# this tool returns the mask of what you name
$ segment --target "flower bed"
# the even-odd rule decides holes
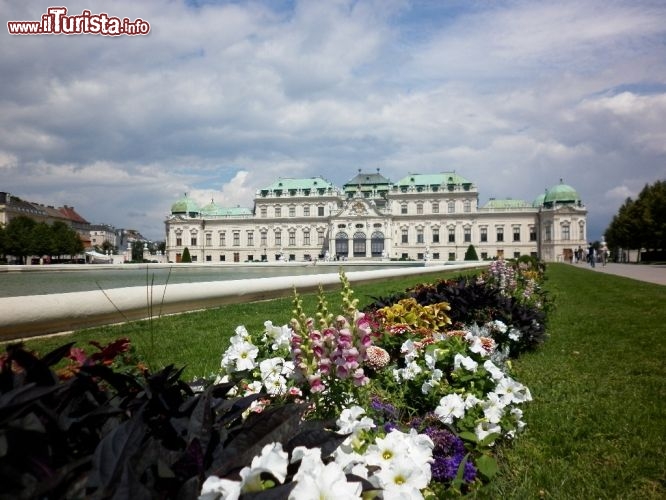
[[[547,302],[540,288],[542,269],[529,264],[511,265],[499,260],[480,276],[424,284],[391,297],[378,298],[361,312],[345,275],[341,275],[343,308],[333,314],[320,292],[316,314],[307,315],[296,292],[291,325],[277,326],[268,320],[262,332],[249,332],[240,325],[223,354],[219,377],[196,390],[181,379],[181,371],[171,366],[152,374],[132,355],[128,339],[120,339],[89,354],[68,344],[41,357],[12,345],[0,359],[0,481],[8,497],[256,498],[437,498],[469,492],[494,476],[497,469],[493,451],[499,442],[515,439],[523,428],[522,407],[532,399],[529,390],[511,375],[511,359],[544,342]]]
[[[491,450],[498,441],[515,438],[524,427],[522,406],[531,400],[530,390],[512,377],[510,359],[544,341],[546,300],[539,286],[542,269],[528,264],[513,265],[496,260],[482,276],[420,286],[392,298],[378,300],[361,313],[346,277],[341,273],[343,310],[337,316],[331,313],[321,291],[315,316],[306,316],[296,291],[292,324],[279,327],[266,320],[264,332],[251,333],[239,325],[223,357],[218,383],[235,383],[239,396],[259,395],[248,411],[260,413],[269,406],[289,402],[306,404],[306,418],[334,420],[337,432],[346,436],[341,445],[324,457],[320,451],[312,463],[311,450],[295,449],[291,456],[280,449],[282,462],[300,462],[301,469],[290,478],[281,473],[268,483],[295,481],[292,498],[317,498],[331,491],[328,481],[316,482],[329,474],[350,497],[407,498],[441,497],[452,492],[464,493],[491,479],[498,468]],[[202,494],[207,498],[233,498],[240,494],[267,490],[265,482],[247,480],[255,470],[252,465],[242,471],[239,480],[221,480],[213,475],[204,484]],[[275,452],[275,442],[265,447],[257,463]],[[466,303],[465,312],[452,313],[450,303]]]

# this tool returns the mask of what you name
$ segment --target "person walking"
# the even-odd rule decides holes
[[[593,245],[591,243],[588,249],[588,260],[592,268],[595,268],[596,255],[596,251]]]

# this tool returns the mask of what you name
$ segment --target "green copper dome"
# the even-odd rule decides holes
[[[195,201],[187,197],[187,193],[177,201],[171,206],[171,210],[172,214],[189,214],[191,215],[199,213],[199,207]]]
[[[560,204],[577,203],[581,201],[580,197],[575,189],[569,185],[565,184],[561,180],[559,184],[549,189],[545,195],[543,203],[546,205]]]
[[[216,204],[215,204],[213,200],[211,200],[211,202],[203,207],[201,208],[200,212],[202,216],[213,216],[220,215],[222,211],[222,208]]]
[[[533,202],[532,206],[536,208],[543,206],[545,199],[546,195],[545,191],[544,193],[541,193]]]

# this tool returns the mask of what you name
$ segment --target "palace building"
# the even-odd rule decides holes
[[[570,260],[576,248],[586,246],[586,209],[575,189],[561,182],[540,195],[532,202],[515,199],[491,199],[481,207],[478,202],[479,193],[475,184],[454,172],[431,174],[410,174],[394,183],[379,173],[364,173],[360,172],[340,188],[321,177],[303,178],[281,178],[256,192],[252,208],[218,206],[213,201],[202,207],[186,195],[174,203],[166,223],[166,252],[169,261],[179,262],[186,246],[194,262],[292,261],[327,260],[386,260],[390,259],[443,261],[462,261],[470,244],[474,246],[480,259],[507,258],[534,255],[548,262]]]

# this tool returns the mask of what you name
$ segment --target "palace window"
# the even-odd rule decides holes
[[[233,246],[240,246],[240,232],[238,231],[234,231],[233,234]]]
[[[439,228],[433,228],[432,231],[432,242],[435,243],[439,243],[440,241],[439,236],[440,238],[439,232]]]
[[[303,244],[306,246],[310,246],[310,232],[308,229],[304,229],[303,232]]]
[[[519,242],[520,240],[520,227],[516,226],[514,227],[513,228],[513,241],[515,242]]]
[[[295,236],[296,234],[295,230],[290,230],[289,233],[289,246],[295,246],[296,244],[296,240]]]
[[[317,245],[321,247],[322,246],[324,245],[325,234],[323,229],[319,229],[317,232]]]
[[[448,242],[451,243],[455,243],[455,228],[449,228],[448,231]]]
[[[448,213],[455,213],[455,204],[453,201],[449,201],[447,205],[448,205]]]
[[[529,226],[529,237],[530,241],[536,241],[537,239],[537,235],[535,226],[531,225],[533,226]]]
[[[571,239],[570,231],[570,227],[568,223],[562,225],[562,240],[563,240],[567,241]]]
[[[226,233],[224,232],[220,232],[219,235],[219,245],[222,247],[226,246]]]
[[[275,210],[275,217],[281,217],[281,207],[277,206],[274,210]]]
[[[263,229],[260,233],[260,241],[261,246],[267,246],[267,232],[264,230]]]
[[[497,229],[496,227],[496,241],[499,242],[503,242],[504,240],[504,230],[502,227],[498,227]]]
[[[266,218],[267,216],[267,207],[263,206],[260,209],[260,215],[262,218]]]
[[[408,230],[405,228],[404,227],[401,231],[401,243],[406,244],[408,243]]]
[[[401,205],[401,214],[407,214],[408,212],[408,205],[405,203]]]
[[[210,233],[206,233],[205,236],[205,245],[207,246],[211,246],[212,244],[212,234]]]
[[[281,246],[282,244],[282,238],[281,229],[280,231],[279,229],[275,231],[275,245],[277,246]]]
[[[464,230],[464,242],[469,243],[471,242],[471,228],[469,227],[465,227]]]
[[[289,209],[289,217],[295,217],[295,208],[294,206],[290,206]]]
[[[319,206],[318,209],[318,216],[323,217],[324,215],[324,208],[323,206]]]
[[[252,231],[247,231],[247,245],[250,246],[254,246],[254,232]]]
[[[182,246],[182,239],[181,237],[177,237],[176,240],[176,246]]]
[[[469,200],[465,200],[464,203],[464,212],[467,213],[471,212],[471,203]]]
[[[432,205],[432,213],[434,214],[438,214],[439,212],[439,203],[437,202],[433,202]]]
[[[305,217],[309,217],[310,215],[310,206],[308,205],[304,205],[303,208],[303,214]]]
[[[191,244],[192,246],[196,246],[197,244],[197,238],[198,237],[195,236],[191,237]]]
[[[423,205],[422,203],[418,203],[417,206],[417,215],[422,215],[423,213]]]
[[[417,238],[416,242],[419,244],[423,244],[424,242],[424,235],[423,230],[422,228],[418,228],[417,231]]]
[[[487,242],[488,240],[488,236],[487,229],[486,227],[482,227],[481,229],[480,227],[480,241],[483,242]]]

